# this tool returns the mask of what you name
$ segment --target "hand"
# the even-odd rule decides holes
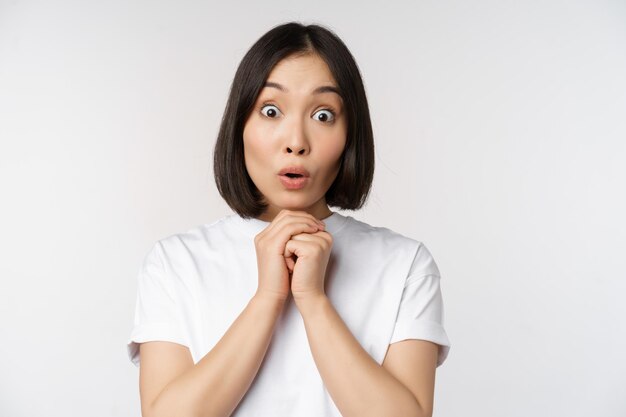
[[[258,282],[257,295],[265,295],[285,301],[290,293],[289,271],[293,268],[294,262],[290,254],[286,260],[285,247],[291,236],[317,232],[323,228],[323,224],[313,216],[305,212],[297,211],[282,210],[265,229],[254,238],[258,270]]]
[[[324,288],[326,270],[332,248],[333,238],[327,231],[318,231],[311,233],[303,233],[295,235],[286,243],[284,257],[289,260],[295,255],[296,259],[294,266],[287,265],[292,273],[291,280],[291,290],[295,302],[326,295]]]

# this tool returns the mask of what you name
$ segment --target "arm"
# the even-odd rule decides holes
[[[212,350],[194,366],[187,349],[187,359],[181,359],[180,353],[176,356],[163,356],[165,342],[148,343],[140,345],[141,353],[140,382],[142,410],[144,417],[197,417],[230,416],[249,388],[260,367],[271,339],[276,321],[282,310],[285,300],[257,293]],[[172,377],[168,383],[158,382],[168,378],[164,375]],[[174,348],[183,348],[174,344]]]
[[[301,299],[296,302],[303,318],[308,339],[316,365],[333,400],[344,417],[394,416],[399,417],[430,417],[432,413],[432,401],[437,353],[437,345],[429,342],[412,340],[400,342],[390,346],[384,366],[379,365],[359,344],[325,295]]]
[[[317,231],[324,226],[311,215],[283,210],[265,229],[254,238],[257,255],[258,283],[256,294],[214,348],[195,365],[186,347],[174,343],[162,342],[149,342],[141,345],[140,389],[144,417],[198,417],[229,416],[237,406],[249,388],[257,373],[268,348],[276,322],[281,313],[289,293],[289,274],[286,261],[283,255],[285,244],[293,234]]]
[[[295,303],[303,318],[308,340],[315,363],[331,397],[344,417],[392,416],[397,417],[430,417],[432,413],[432,400],[438,349],[436,344],[422,340],[404,340],[389,347],[383,366],[379,365],[361,346],[333,307],[324,291],[325,275],[333,241],[332,235],[324,231],[314,233],[294,235],[286,244],[285,257],[294,255],[298,258],[292,268],[291,289]]]

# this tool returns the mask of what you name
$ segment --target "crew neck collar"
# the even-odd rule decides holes
[[[252,237],[258,234],[267,227],[268,227],[271,222],[269,222],[254,218],[245,219],[236,214],[230,216],[233,220],[243,232]],[[337,212],[331,212],[331,215],[325,218],[321,219],[325,224],[326,228],[325,229],[332,235],[334,235],[342,229],[346,222],[349,216],[344,216]]]

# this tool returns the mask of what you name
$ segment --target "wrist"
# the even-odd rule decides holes
[[[280,294],[264,291],[258,291],[252,296],[252,301],[262,304],[267,304],[275,306],[279,306],[281,307],[285,304],[287,297]]]
[[[320,293],[318,294],[313,294],[311,295],[294,297],[294,302],[302,315],[308,315],[315,312],[322,308],[326,303],[330,303],[330,301],[325,293]]]

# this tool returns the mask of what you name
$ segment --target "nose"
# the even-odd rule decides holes
[[[299,155],[304,155],[309,153],[309,144],[305,130],[304,122],[300,121],[294,121],[288,128],[286,136],[286,142],[284,150],[287,153],[295,153]]]
[[[306,151],[304,147],[298,147],[288,146],[286,149],[287,153],[292,153],[297,151],[297,153],[301,155],[305,154]]]

